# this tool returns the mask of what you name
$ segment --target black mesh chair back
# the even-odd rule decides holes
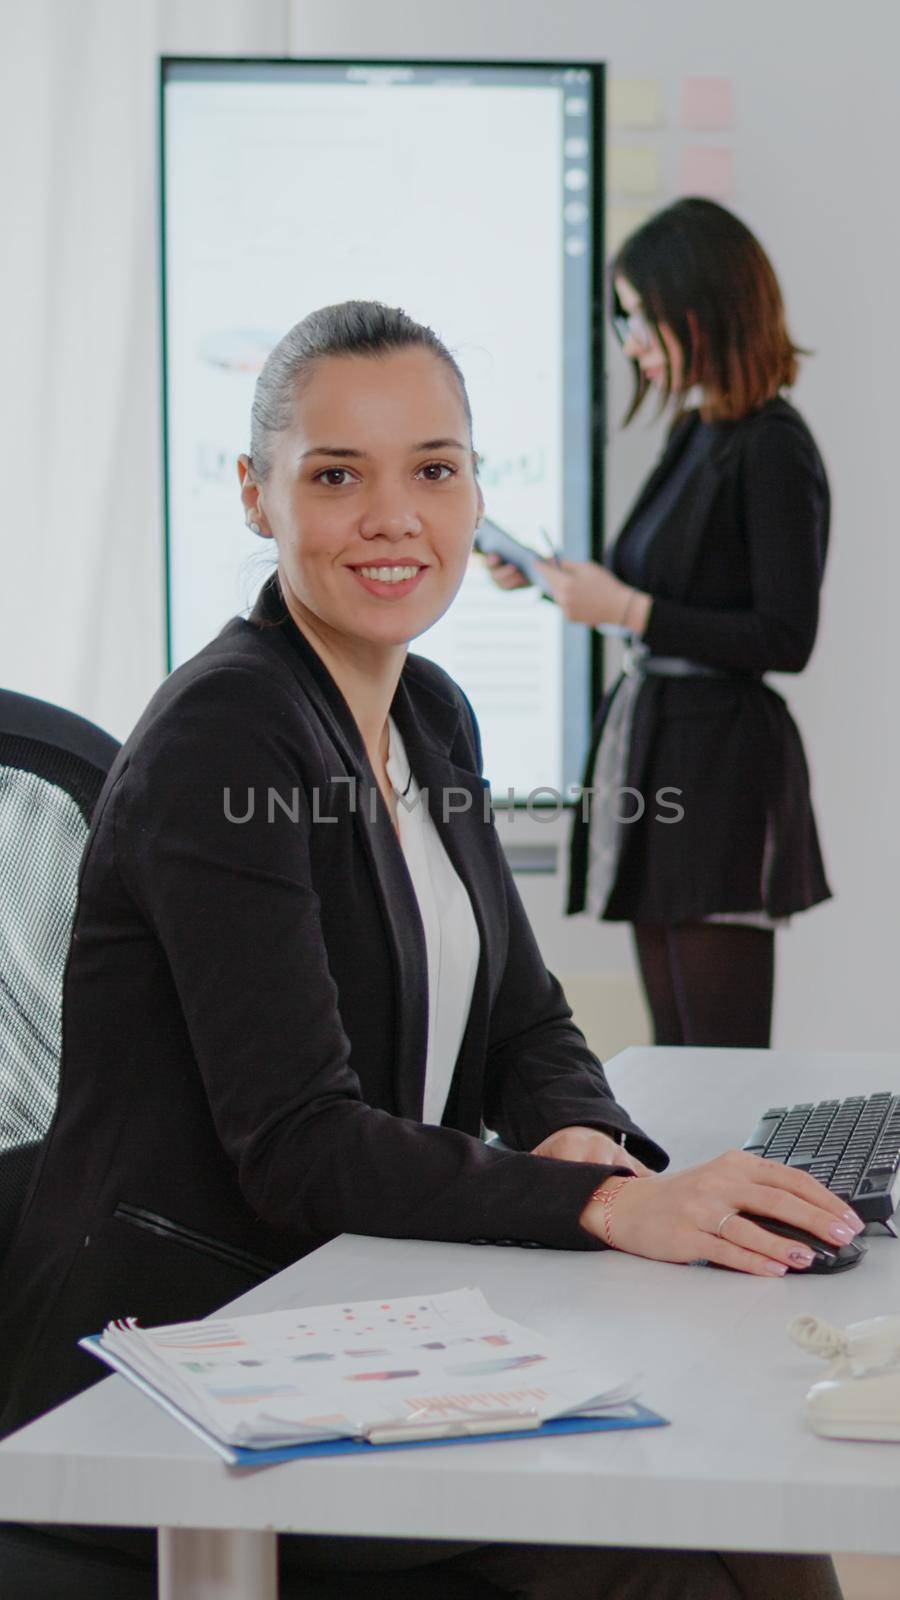
[[[0,1259],[7,1248],[26,1193],[37,1154],[55,1111],[60,1054],[62,985],[76,898],[79,865],[94,806],[119,745],[99,728],[72,713],[25,696],[0,689]]]

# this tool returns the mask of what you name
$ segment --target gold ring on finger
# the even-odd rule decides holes
[[[739,1215],[739,1211],[735,1209],[728,1212],[723,1216],[715,1231],[717,1237],[724,1239],[724,1235],[723,1230],[726,1223],[733,1217]]]

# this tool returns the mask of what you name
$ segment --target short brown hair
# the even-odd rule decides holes
[[[724,207],[703,198],[685,198],[656,214],[625,240],[616,253],[611,266],[613,313],[621,313],[613,282],[617,276],[626,279],[640,297],[645,314],[657,330],[662,322],[670,328],[684,356],[685,387],[698,382],[707,391],[703,414],[710,420],[738,420],[796,381],[799,355],[810,353],[795,345],[787,330],[782,293],[773,268],[763,248],[749,228]],[[650,384],[634,361],[635,390],[623,424],[630,422],[643,402]],[[672,396],[668,363],[662,405]],[[676,416],[685,408],[676,396]]]

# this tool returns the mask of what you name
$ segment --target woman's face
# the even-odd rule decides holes
[[[413,348],[375,357],[327,357],[318,362],[296,396],[292,426],[275,435],[267,477],[258,485],[245,457],[241,462],[242,497],[251,519],[277,544],[280,576],[289,609],[301,622],[305,615],[341,635],[379,645],[401,645],[421,634],[445,612],[460,586],[483,505],[463,402],[451,370],[433,352]]]
[[[658,324],[659,338],[650,319],[644,311],[639,294],[626,279],[618,276],[615,281],[616,294],[626,316],[632,319],[622,348],[626,356],[637,361],[648,380],[658,388],[664,387],[666,376],[666,353],[669,360],[671,394],[680,393],[683,386],[683,352],[670,327],[664,323]]]

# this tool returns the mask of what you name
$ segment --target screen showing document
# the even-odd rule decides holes
[[[469,387],[487,516],[542,554],[549,539],[576,560],[592,554],[592,440],[598,424],[591,364],[596,213],[594,132],[598,74],[586,67],[230,63],[219,61],[164,64],[164,235],[168,594],[171,666],[177,666],[204,645],[234,613],[246,611],[273,565],[272,548],[248,532],[239,500],[235,458],[249,447],[249,416],[255,376],[276,341],[310,310],[348,298],[381,299],[433,327],[457,357]],[[411,646],[444,666],[466,691],[481,724],[486,774],[500,803],[548,789],[564,795],[576,779],[589,728],[589,630],[565,625],[558,609],[535,591],[501,592],[475,556],[450,612]]]

